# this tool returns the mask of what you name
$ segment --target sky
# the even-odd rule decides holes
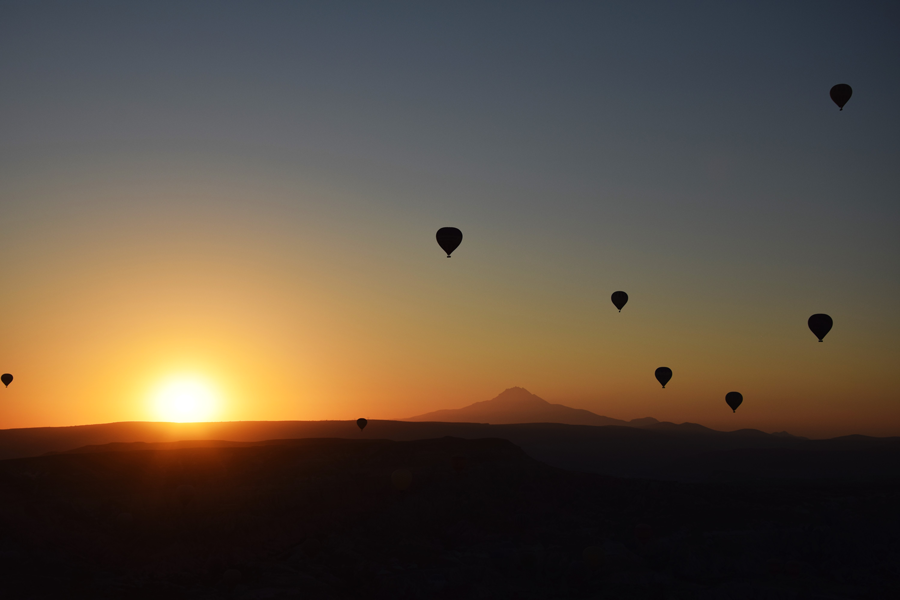
[[[0,6],[0,368],[16,378],[0,395],[0,429],[140,420],[397,419],[489,399],[511,386],[524,387],[545,399],[616,418],[652,417],[728,430],[754,428],[822,438],[847,434],[900,435],[900,311],[900,116],[900,6],[895,2],[445,2],[2,2]],[[461,228],[465,239],[448,261],[433,238],[443,225]],[[836,324],[821,344],[806,327],[812,313],[829,313]],[[839,82],[855,90],[842,112],[827,94]],[[659,365],[674,370],[664,391],[652,375]],[[621,314],[609,302],[616,289],[630,294]],[[734,389],[745,401],[734,414],[723,399]]]

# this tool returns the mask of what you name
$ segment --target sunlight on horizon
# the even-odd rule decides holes
[[[220,411],[220,396],[211,384],[203,378],[198,376],[176,376],[164,380],[152,393],[153,412],[160,420],[180,423],[209,421]]]

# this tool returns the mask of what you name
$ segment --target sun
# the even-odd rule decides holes
[[[217,408],[217,395],[213,387],[200,377],[177,377],[168,380],[161,384],[153,395],[156,415],[163,420],[171,422],[198,422],[211,420]]]

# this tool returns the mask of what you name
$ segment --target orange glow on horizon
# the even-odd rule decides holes
[[[235,177],[214,172],[201,182],[173,180],[77,190],[48,176],[35,184],[41,197],[81,204],[85,215],[52,222],[36,234],[10,229],[2,240],[20,256],[6,267],[0,304],[0,368],[16,377],[9,389],[0,389],[0,428],[60,426],[135,420],[258,420],[399,419],[491,399],[508,387],[521,386],[549,401],[624,420],[649,416],[675,422],[689,421],[724,430],[751,428],[817,437],[847,434],[898,435],[900,414],[893,378],[898,324],[888,292],[872,298],[861,312],[855,288],[816,274],[790,284],[734,275],[726,264],[696,262],[682,270],[658,263],[649,239],[635,240],[633,252],[582,249],[568,257],[549,239],[540,247],[523,243],[520,235],[441,215],[414,218],[365,205],[348,190],[319,188],[286,178],[296,197],[319,209],[291,205],[254,172],[235,167]],[[204,378],[215,400],[158,407],[155,394],[166,378],[178,373]],[[458,224],[467,236],[449,261],[434,241],[434,224]],[[825,310],[836,322],[823,344],[805,326],[809,315]],[[673,368],[673,380],[661,391],[652,373],[659,365]],[[724,394],[732,390],[742,392],[745,401],[735,415],[724,403]],[[625,289],[630,299],[620,314],[609,300],[610,292]],[[123,195],[134,200],[125,210],[118,199]],[[775,268],[766,276],[793,278]]]

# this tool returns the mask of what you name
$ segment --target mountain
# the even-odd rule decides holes
[[[601,416],[586,410],[571,408],[563,405],[550,403],[520,387],[514,387],[506,390],[491,400],[475,403],[462,408],[440,410],[409,418],[404,421],[505,424],[528,423],[555,423],[573,425],[613,426],[633,426],[644,427],[657,424],[658,420],[650,418],[637,419],[630,422]]]
[[[616,476],[692,481],[723,477],[756,480],[769,478],[874,479],[894,476],[895,469],[884,470],[880,465],[900,463],[900,439],[848,436],[834,440],[812,441],[782,432],[773,435],[749,428],[725,433],[692,423],[661,422],[649,417],[624,421],[548,402],[518,386],[505,391],[493,399],[456,410],[441,410],[398,422],[370,419],[364,432],[359,430],[354,421],[293,421],[193,423],[117,423],[71,427],[0,430],[0,460],[73,451],[84,453],[149,449],[148,443],[159,449],[186,449],[192,447],[238,447],[270,443],[274,440],[329,438],[407,441],[449,437],[468,439],[503,438],[521,447],[529,456],[559,468]]]
[[[730,432],[717,431],[701,425],[687,422],[679,424],[663,421],[650,417],[638,418],[627,421],[601,416],[587,410],[570,408],[563,405],[550,403],[520,387],[514,387],[506,390],[491,400],[475,403],[459,409],[440,410],[402,420],[410,422],[471,423],[490,424],[494,425],[540,423],[573,425],[608,426],[626,427],[693,436],[697,435],[728,436],[732,438],[768,438],[772,435],[785,439],[803,439],[784,432],[769,434],[757,430],[747,429]]]

